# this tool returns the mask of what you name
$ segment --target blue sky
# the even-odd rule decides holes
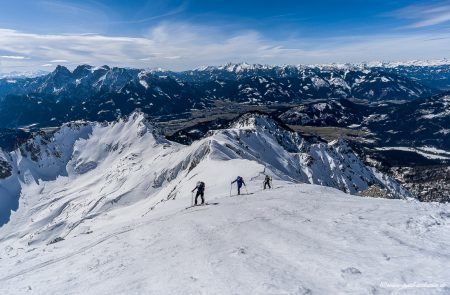
[[[144,68],[161,67],[176,70],[241,61],[253,63],[283,64],[347,62],[358,62],[380,60],[432,59],[449,57],[450,41],[450,1],[364,0],[267,1],[183,0],[139,0],[135,1],[103,0],[17,0],[2,2],[0,13],[0,72],[45,69],[50,70],[59,63],[72,68],[78,64],[85,63],[96,65],[104,64]]]

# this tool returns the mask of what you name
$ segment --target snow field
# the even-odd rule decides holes
[[[450,286],[449,276],[450,208],[446,205],[401,200],[365,199],[347,195],[334,189],[312,185],[284,185],[284,187],[233,198],[223,197],[215,199],[219,204],[185,210],[181,208],[154,212],[143,217],[130,213],[131,207],[119,208],[94,220],[86,221],[85,226],[90,231],[74,233],[59,243],[28,248],[3,249],[1,257],[0,278],[2,294],[122,294],[332,294],[340,293],[359,294],[448,294]],[[402,290],[385,287],[398,284],[439,284],[443,288],[415,288]]]

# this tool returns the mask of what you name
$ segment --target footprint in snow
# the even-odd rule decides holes
[[[354,267],[349,267],[345,269],[343,269],[341,270],[343,278],[344,277],[348,277],[353,276],[360,275],[363,273],[360,270]]]
[[[238,247],[238,248],[233,251],[232,250],[232,255],[243,255],[247,254],[247,248],[245,247]]]
[[[246,254],[246,249],[244,248],[239,248],[238,251],[238,253],[244,255],[242,254]]]
[[[195,282],[198,281],[198,278],[193,276],[190,276],[190,279]]]
[[[310,289],[300,286],[299,289],[298,289],[296,294],[306,295],[310,295],[313,294],[311,290],[312,289]]]

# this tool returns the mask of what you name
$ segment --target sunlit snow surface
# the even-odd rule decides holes
[[[350,195],[333,188],[300,183],[305,182],[319,183],[351,192],[365,188],[370,180],[384,184],[402,196],[403,192],[393,181],[363,166],[343,143],[311,145],[280,129],[274,122],[263,117],[243,119],[227,130],[217,131],[212,135],[187,147],[168,141],[157,134],[138,113],[128,120],[110,124],[79,124],[65,127],[44,145],[39,139],[39,160],[35,163],[18,151],[12,154],[13,173],[22,172],[0,182],[13,194],[19,183],[21,191],[19,209],[0,230],[0,294],[335,294],[350,292],[357,294],[390,294],[394,292],[413,294],[448,294],[450,290],[450,205],[430,203],[419,203],[413,200],[392,200],[363,198]],[[198,180],[206,182],[206,199],[212,205],[185,209],[193,201],[191,192]],[[244,196],[235,196],[237,189],[229,184],[238,175],[243,176],[247,183]],[[275,189],[262,191],[264,172],[273,176]]]
[[[358,294],[389,294],[397,290],[401,294],[448,294],[450,290],[450,250],[450,209],[448,205],[399,200],[365,199],[347,195],[334,189],[312,185],[290,185],[278,182],[272,191],[263,191],[252,185],[247,189],[255,194],[230,198],[225,191],[207,190],[207,200],[219,204],[185,210],[183,206],[190,204],[189,193],[144,216],[148,207],[145,201],[131,206],[117,209],[91,220],[87,220],[62,241],[51,245],[26,246],[12,241],[1,242],[0,289],[2,294],[106,294],[333,294],[337,291]],[[443,285],[447,288],[411,288],[399,290],[398,285]]]

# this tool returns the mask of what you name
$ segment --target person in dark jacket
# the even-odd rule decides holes
[[[205,183],[201,181],[199,181],[196,186],[192,191],[193,193],[196,189],[197,191],[195,198],[195,202],[194,206],[198,205],[197,204],[197,200],[200,195],[202,201],[201,205],[204,205],[205,202],[204,199]]]
[[[271,187],[272,177],[268,175],[266,175],[263,183],[264,187],[264,191],[268,185],[269,189],[271,189]]]
[[[240,195],[240,190],[243,184],[245,187],[245,183],[242,177],[240,176],[239,176],[232,182],[231,183],[231,184],[236,183],[237,183],[238,195]]]

